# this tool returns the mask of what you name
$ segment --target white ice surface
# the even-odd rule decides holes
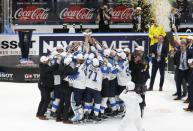
[[[35,117],[40,98],[40,93],[37,86],[37,83],[33,84],[25,83],[18,83],[0,82],[0,131],[40,131],[38,130],[45,131],[117,131],[119,125],[121,120],[119,119],[113,119],[105,121],[100,124],[94,124],[72,125],[68,125],[61,123],[57,123],[53,120],[45,121],[40,120]],[[187,104],[184,104],[182,100],[180,101],[174,101],[172,95],[176,90],[174,81],[172,75],[166,73],[165,84],[164,82],[163,92],[158,92],[159,82],[159,71],[154,85],[154,92],[147,92],[146,97],[147,106],[145,110],[145,114],[143,119],[144,127],[146,131],[193,131],[193,113],[185,112],[183,110],[184,107],[187,107]],[[127,131],[136,131],[136,129],[131,125],[127,127]],[[147,84],[149,84],[149,80]]]

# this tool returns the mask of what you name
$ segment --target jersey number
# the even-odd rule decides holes
[[[127,76],[130,76],[130,72],[129,67],[127,67],[126,72]]]
[[[92,70],[89,70],[90,73],[88,77],[90,79],[92,75],[93,74],[94,74],[94,78],[93,81],[96,82],[97,82],[96,77],[97,79],[97,72],[93,72]]]

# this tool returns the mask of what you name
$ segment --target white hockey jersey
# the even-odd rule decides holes
[[[98,68],[92,66],[92,64],[88,66],[87,69],[86,73],[87,77],[85,86],[92,89],[99,91],[103,90],[102,89],[102,72],[100,67],[96,67]]]
[[[129,62],[127,61],[123,61],[125,62],[121,62],[119,63],[120,69],[119,73],[117,73],[117,77],[118,85],[123,86],[127,86],[128,81],[131,81],[131,73],[129,69]]]
[[[141,113],[139,103],[143,102],[142,101],[142,99],[140,95],[134,92],[129,92],[125,94],[125,90],[120,96],[120,97],[124,102],[126,106],[126,118],[127,116],[130,117],[132,119],[133,117],[133,119],[137,118],[141,118]]]
[[[86,70],[86,64],[84,63],[82,64],[81,64],[78,70],[78,74],[77,78],[73,81],[73,87],[76,88],[81,89],[85,89],[86,87],[85,88],[86,76],[85,72]]]

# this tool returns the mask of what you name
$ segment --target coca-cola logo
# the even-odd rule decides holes
[[[111,9],[111,16],[112,14],[111,21],[117,21],[130,22],[132,19],[132,11],[133,13],[132,9],[129,8],[125,6],[117,6],[119,7],[115,7],[112,11]]]
[[[59,17],[59,18],[64,20],[65,21],[79,21],[84,22],[82,21],[86,22],[90,21],[93,17],[93,11],[96,9],[90,8],[92,9],[87,8],[84,8],[80,6],[74,6],[70,8],[65,8],[60,12]]]
[[[20,21],[26,22],[31,21],[46,21],[44,20],[48,19],[48,14],[49,8],[43,9],[45,8],[39,8],[35,6],[28,6],[25,8],[20,8],[15,12],[14,17],[14,18],[19,20]]]

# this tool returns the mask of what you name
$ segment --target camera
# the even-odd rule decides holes
[[[100,7],[98,10],[99,14],[103,14],[103,7]]]

